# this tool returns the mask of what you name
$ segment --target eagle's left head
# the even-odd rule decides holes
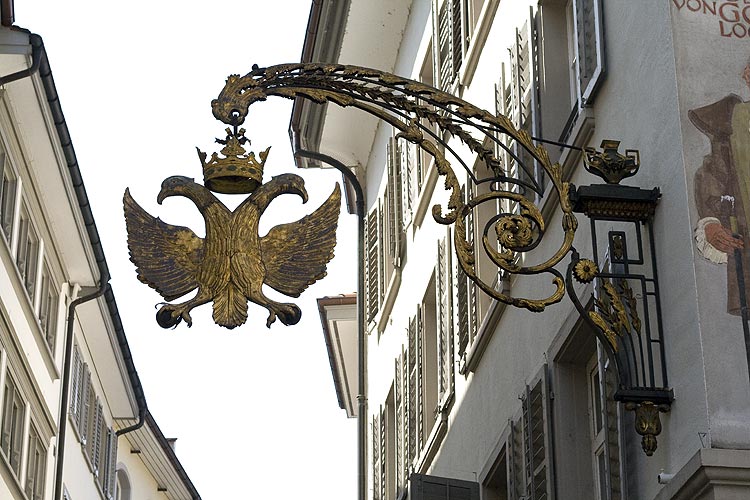
[[[161,189],[157,197],[157,201],[160,205],[167,197],[183,195],[184,196],[195,187],[194,179],[184,176],[172,176],[162,181]]]

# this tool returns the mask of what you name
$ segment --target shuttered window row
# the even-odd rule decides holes
[[[393,136],[388,142],[386,171],[388,175],[386,187],[383,197],[368,214],[366,221],[366,320],[372,322],[382,307],[388,285],[395,271],[401,267],[404,248],[404,227],[406,218],[404,214],[410,207],[408,198],[404,198],[406,193],[404,185],[403,162],[401,157],[399,141]]]
[[[106,424],[103,407],[100,400],[96,395],[92,383],[90,370],[84,361],[78,345],[74,345],[71,392],[69,406],[69,413],[80,438],[82,446],[97,482],[107,498],[113,498],[115,487],[117,440],[116,432]]]
[[[434,49],[437,56],[435,63],[439,77],[439,89],[450,93],[458,76],[469,49],[483,0],[436,0],[433,12],[437,12],[434,28]]]

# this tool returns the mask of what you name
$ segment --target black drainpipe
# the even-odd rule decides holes
[[[53,500],[60,500],[62,496],[62,481],[69,391],[71,371],[71,364],[75,311],[76,307],[88,301],[104,296],[108,311],[114,326],[118,342],[138,407],[138,420],[136,424],[116,432],[118,436],[136,430],[144,424],[147,411],[147,406],[141,383],[134,365],[112,289],[108,284],[110,276],[104,253],[83,182],[75,153],[65,119],[61,107],[42,39],[39,35],[15,26],[11,28],[29,34],[29,39],[32,50],[32,63],[29,68],[0,78],[0,86],[32,75],[38,71],[42,82],[58,136],[67,164],[71,180],[98,268],[100,279],[97,291],[74,300],[69,306],[66,322],[67,328],[62,377],[56,455],[56,470]]]
[[[364,239],[365,231],[365,202],[363,190],[359,181],[351,169],[335,158],[318,152],[304,150],[299,147],[297,131],[292,126],[293,143],[295,147],[294,156],[320,161],[330,165],[340,171],[345,178],[350,182],[355,192],[355,209],[358,219],[357,252],[358,265],[357,308],[358,356],[358,384],[357,405],[358,442],[358,500],[366,500],[366,465],[367,409],[366,365],[365,307]]]

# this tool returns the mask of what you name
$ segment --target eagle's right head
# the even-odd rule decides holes
[[[160,205],[167,197],[173,196],[184,195],[195,185],[194,179],[184,176],[172,176],[162,181],[161,189],[157,197],[157,201]]]

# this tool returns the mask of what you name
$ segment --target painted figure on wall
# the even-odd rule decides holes
[[[750,101],[744,101],[738,95],[730,94],[718,101],[689,111],[687,115],[695,127],[710,139],[710,153],[705,156],[701,167],[696,171],[694,179],[696,204],[700,219],[695,232],[697,247],[701,254],[710,261],[720,264],[727,264],[728,302],[727,309],[730,314],[741,315],[740,292],[736,256],[741,256],[746,295],[750,297],[750,261],[748,257],[750,246],[750,235],[748,231],[750,220]],[[750,59],[748,59],[740,76],[750,90]]]

